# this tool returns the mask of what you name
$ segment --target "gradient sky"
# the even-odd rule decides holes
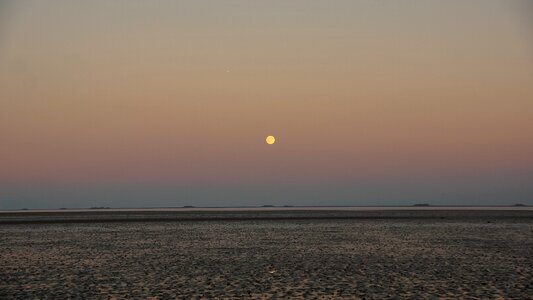
[[[424,1],[202,1],[0,1],[0,208],[114,207],[283,205],[409,205],[415,203],[448,204],[533,204],[533,5],[527,1],[476,0]],[[269,146],[263,141],[268,134],[276,136],[276,144]]]

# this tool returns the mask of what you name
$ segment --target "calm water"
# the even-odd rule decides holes
[[[0,213],[10,213],[19,212],[23,213],[34,212],[94,212],[99,211],[122,212],[147,212],[154,211],[165,212],[194,211],[282,211],[297,211],[301,210],[334,211],[390,211],[413,210],[448,210],[469,211],[476,210],[505,211],[533,211],[533,206],[358,206],[344,207],[334,206],[330,207],[314,206],[311,207],[299,206],[293,207],[214,207],[170,208],[120,208],[98,209],[65,209],[11,210],[0,210]]]

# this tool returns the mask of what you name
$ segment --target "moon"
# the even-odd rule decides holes
[[[270,145],[274,144],[275,142],[275,137],[271,135],[270,135],[266,137],[266,143]]]

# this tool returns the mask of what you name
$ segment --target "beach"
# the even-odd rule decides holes
[[[285,298],[298,299],[357,299],[470,298],[533,299],[533,211],[529,209],[500,210],[466,209],[343,210],[339,209],[295,209],[226,210],[150,211],[136,210],[132,212],[99,210],[76,212],[12,212],[0,214],[0,299],[63,299],[67,298],[114,299],[146,298],[157,299],[185,299],[242,298],[265,299]]]

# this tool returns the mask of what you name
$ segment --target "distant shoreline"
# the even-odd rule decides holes
[[[0,214],[0,224],[63,223],[130,222],[182,222],[215,221],[270,221],[293,220],[329,220],[402,219],[468,220],[483,220],[488,221],[518,219],[529,219],[533,222],[533,207],[386,207],[340,207],[293,207],[289,208],[277,207],[270,207],[266,208],[191,208],[169,209],[95,209],[75,210],[5,211]]]
[[[111,211],[115,212],[146,211],[221,211],[267,211],[271,210],[280,211],[313,210],[335,210],[362,211],[385,210],[522,210],[529,210],[533,211],[533,205],[508,205],[427,205],[413,204],[415,205],[395,206],[327,206],[276,206],[272,205],[256,206],[202,207],[191,206],[175,207],[152,207],[130,208],[125,207],[121,208],[103,207],[81,208],[36,209],[29,208],[15,209],[0,209],[0,214],[5,213],[22,213],[45,212],[94,212]]]

